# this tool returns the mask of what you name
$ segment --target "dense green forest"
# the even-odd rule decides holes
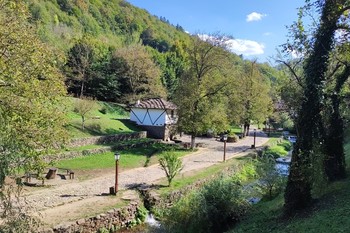
[[[185,65],[183,48],[189,39],[189,35],[185,33],[181,27],[170,25],[165,18],[152,16],[147,12],[131,5],[127,1],[117,0],[110,1],[104,0],[87,1],[81,0],[74,1],[58,0],[46,1],[28,0],[28,4],[31,15],[30,22],[36,25],[38,34],[41,39],[52,46],[65,57],[65,63],[61,64],[61,69],[65,75],[69,92],[77,96],[90,96],[102,100],[115,101],[120,102],[125,101],[125,96],[141,95],[145,97],[154,95],[160,89],[152,90],[153,85],[147,85],[148,83],[162,83],[171,95],[177,82],[178,77]],[[142,76],[134,78],[144,79],[135,84],[136,80],[130,80],[130,72],[126,66],[132,63],[140,70]],[[146,79],[157,79],[152,82]],[[142,64],[146,60],[148,65]],[[160,92],[165,97],[166,93]],[[141,86],[140,82],[146,84]]]
[[[59,65],[66,78],[66,83],[69,93],[78,96],[89,96],[97,99],[118,102],[132,102],[139,98],[154,97],[165,97],[173,99],[180,77],[189,66],[188,53],[192,36],[186,33],[180,25],[171,25],[165,17],[152,16],[146,11],[133,6],[126,1],[120,0],[95,0],[91,1],[81,0],[70,1],[64,0],[26,0],[31,14],[30,22],[36,26],[38,34],[42,41],[50,45],[66,59]],[[261,74],[268,81],[275,81],[278,73],[266,64],[258,64]],[[242,58],[231,53],[232,61],[236,70],[242,69],[245,62]],[[235,72],[236,77],[239,72]]]

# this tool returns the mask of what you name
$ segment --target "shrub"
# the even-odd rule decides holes
[[[285,150],[285,147],[278,145],[274,145],[276,146],[269,147],[265,150],[264,155],[265,156],[271,156],[275,158],[278,158],[282,156],[286,156],[288,153],[289,152]]]
[[[175,151],[167,151],[159,160],[159,162],[161,169],[165,171],[169,186],[170,186],[173,179],[182,169],[183,168],[182,163],[182,161],[178,158],[174,152]]]
[[[245,163],[240,170],[240,171],[233,176],[233,180],[238,183],[246,181],[251,179],[255,179],[257,176],[256,167],[254,162],[252,161]]]
[[[275,158],[271,156],[265,155],[257,160],[256,169],[257,173],[259,176],[259,180],[257,183],[258,188],[260,192],[263,196],[263,198],[266,198],[270,200],[274,198],[276,196],[281,193],[284,188],[286,182],[286,178],[280,174],[279,173],[276,169],[276,163]]]
[[[138,221],[142,223],[145,222],[148,212],[148,210],[144,207],[138,207],[137,210],[136,219],[138,219]]]
[[[232,133],[228,135],[227,142],[237,142],[239,138],[238,137],[236,134]]]
[[[291,150],[292,149],[292,145],[289,141],[285,140],[282,141],[282,142],[278,144],[278,145],[283,147],[287,152]]]
[[[238,221],[247,211],[250,205],[242,194],[242,187],[231,180],[227,178],[222,177],[208,183],[197,192],[195,192],[183,198],[165,213],[164,225],[169,232],[220,232],[227,230],[230,226]]]

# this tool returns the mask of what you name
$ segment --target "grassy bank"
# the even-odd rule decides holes
[[[162,195],[164,195],[171,192],[171,191],[178,190],[192,184],[196,183],[197,181],[215,177],[216,176],[226,172],[231,168],[237,167],[249,160],[249,158],[242,157],[236,158],[228,160],[224,163],[220,163],[200,170],[192,171],[177,175],[173,181],[171,186],[167,188],[167,181],[165,178],[159,181],[158,183],[161,187],[157,192]]]
[[[284,233],[309,232],[307,233],[349,232],[350,224],[350,219],[348,216],[350,208],[350,177],[342,181],[334,182],[323,188],[323,193],[322,197],[318,199],[311,209],[304,213],[289,220],[282,220],[281,217],[283,209],[284,200],[282,195],[270,201],[261,202],[253,206],[252,212],[248,215],[233,229],[228,233],[244,233],[242,232],[261,233],[267,232],[276,233]],[[345,148],[347,164],[350,164],[350,133],[348,130],[344,148]],[[350,170],[348,165],[347,171],[350,175]]]
[[[71,138],[80,138],[85,137],[107,135],[123,133],[128,133],[133,132],[141,130],[129,121],[129,113],[120,106],[114,103],[100,102],[96,102],[92,110],[88,114],[86,118],[85,126],[85,130],[82,130],[82,125],[81,116],[74,112],[74,105],[77,100],[76,98],[67,98],[67,113],[68,123],[66,128]]]

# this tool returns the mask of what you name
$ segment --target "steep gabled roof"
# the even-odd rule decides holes
[[[145,100],[137,101],[137,103],[131,107],[137,108],[152,109],[171,109],[169,110],[177,109],[177,106],[173,103],[165,100],[161,98],[152,98],[154,99],[149,99]]]

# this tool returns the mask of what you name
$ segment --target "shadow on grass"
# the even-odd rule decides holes
[[[60,197],[85,197],[89,195],[83,195],[69,194],[62,194],[64,195],[60,195]]]
[[[166,185],[158,184],[154,184],[138,183],[130,183],[132,184],[128,184],[124,186],[128,189],[136,189],[140,190],[145,189],[157,189],[157,190],[162,188],[169,187]]]
[[[129,120],[130,119],[124,119],[110,118],[113,120],[118,120],[122,123],[128,128],[134,131],[141,131],[142,129],[141,127],[137,126],[134,122]]]
[[[101,131],[100,127],[95,126],[91,128],[89,127],[85,127],[84,131],[81,126],[76,125],[72,124],[70,124],[66,127],[68,131],[70,131],[69,128],[70,128],[76,131],[81,134],[90,134],[92,136],[100,136],[104,134]]]
[[[70,131],[69,128],[70,128],[75,131],[76,131],[80,134],[87,134],[93,136],[102,136],[118,134],[127,133],[129,133],[124,130],[125,129],[119,128],[119,130],[112,128],[108,128],[103,131],[101,128],[100,124],[96,123],[94,123],[86,125],[84,131],[80,125],[70,124],[66,127],[68,131]],[[134,131],[140,131],[140,129],[136,129],[136,130],[132,128],[127,126],[130,129]]]

